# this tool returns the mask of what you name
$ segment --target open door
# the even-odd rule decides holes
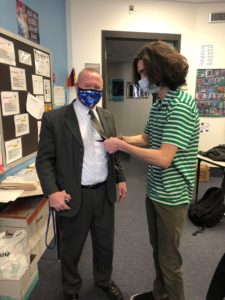
[[[137,32],[106,31],[102,31],[102,75],[104,83],[103,98],[103,107],[110,110],[113,114],[115,119],[118,133],[125,134],[126,135],[142,133],[152,104],[152,96],[142,95],[134,95],[132,79],[132,62],[133,58],[145,44],[152,41],[161,40],[172,44],[176,49],[180,50],[180,44],[181,36],[176,34],[145,33]]]

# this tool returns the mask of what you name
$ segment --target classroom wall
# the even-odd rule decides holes
[[[225,23],[208,24],[208,14],[211,10],[212,12],[225,11],[225,3],[203,4],[198,4],[179,2],[139,0],[131,2],[135,9],[134,14],[129,14],[129,9],[130,1],[126,0],[122,1],[118,0],[111,1],[99,0],[92,2],[88,0],[66,0],[67,18],[67,28],[70,28],[69,36],[71,53],[69,68],[73,65],[78,73],[83,67],[86,62],[97,63],[101,63],[101,30],[125,31],[181,34],[181,53],[187,57],[190,66],[187,81],[187,91],[194,95],[195,93],[196,70],[198,67],[199,55],[198,48],[201,43],[213,43],[215,50],[215,59],[213,67],[224,68],[224,49],[225,45],[222,45],[223,37],[225,30]],[[207,121],[210,126],[210,132],[207,134],[201,134],[199,148],[203,150],[208,149],[219,143],[225,143],[225,118],[201,118],[201,122]]]
[[[212,68],[225,68],[225,60],[224,56],[225,50],[224,36],[225,28],[225,23],[208,23],[208,18],[209,12],[225,12],[225,3],[218,3],[216,4],[210,4],[198,6],[196,13],[197,14],[196,23],[195,49],[196,53],[194,56],[196,58],[195,65],[196,65],[198,69],[199,64],[199,60],[197,58],[199,58],[200,46],[203,45],[213,45],[213,51],[214,51]],[[225,118],[208,118],[204,117],[206,118],[201,118],[201,122],[208,124],[209,128],[209,133],[202,133],[200,139],[200,150],[207,150],[219,144],[225,144]]]
[[[51,50],[52,56],[52,67],[53,71],[56,75],[56,85],[65,86],[68,75],[67,60],[67,44],[66,23],[65,0],[24,0],[23,2],[32,9],[39,14],[39,23],[40,45]],[[18,35],[17,19],[16,10],[16,0],[0,0],[0,27],[5,29]]]

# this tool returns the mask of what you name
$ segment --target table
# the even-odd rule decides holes
[[[203,161],[216,166],[221,168],[223,172],[223,177],[225,174],[225,161],[216,161],[209,158],[205,156],[199,155],[197,157],[197,172],[196,187],[195,202],[197,202],[198,193],[199,183],[200,169],[200,165],[202,161]]]

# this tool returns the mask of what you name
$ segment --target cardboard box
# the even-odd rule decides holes
[[[0,280],[0,300],[24,300],[28,299],[31,292],[37,282],[39,277],[38,275],[37,258],[35,255],[31,254],[31,261],[30,266],[29,268],[19,280]]]
[[[30,224],[30,232],[31,234],[36,231],[36,227],[38,222],[48,214],[48,200],[45,198],[37,197],[31,198],[19,198],[14,202],[10,202],[0,213],[0,226],[21,227],[26,227]]]
[[[201,163],[200,168],[200,172],[199,181],[201,182],[205,182],[209,181],[210,173],[209,166],[206,164]]]
[[[15,233],[19,229],[24,229],[27,233],[28,239],[30,247],[32,253],[36,254],[38,261],[42,254],[40,248],[40,241],[45,233],[46,229],[47,222],[49,209],[48,202],[49,201],[45,198],[36,197],[34,198],[19,199],[12,203],[0,212],[0,232],[7,232],[11,234]]]
[[[36,269],[25,286],[24,287],[22,291],[22,298],[18,300],[28,300],[31,293],[33,289],[37,283],[39,279],[39,276],[38,269]],[[14,299],[9,299],[12,300],[16,300]]]

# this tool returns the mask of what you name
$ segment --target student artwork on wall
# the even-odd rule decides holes
[[[37,149],[39,139],[40,125],[43,112],[52,108],[52,86],[51,55],[49,50],[44,48],[39,45],[0,28],[0,73],[3,74],[0,81],[0,134],[2,139],[1,143],[2,165],[5,170],[17,165],[35,156]]]
[[[196,93],[195,95],[200,116],[221,117],[225,117],[225,69],[197,69],[196,88]]]
[[[124,80],[122,79],[113,79],[109,81],[109,100],[111,101],[120,102],[124,101]]]

